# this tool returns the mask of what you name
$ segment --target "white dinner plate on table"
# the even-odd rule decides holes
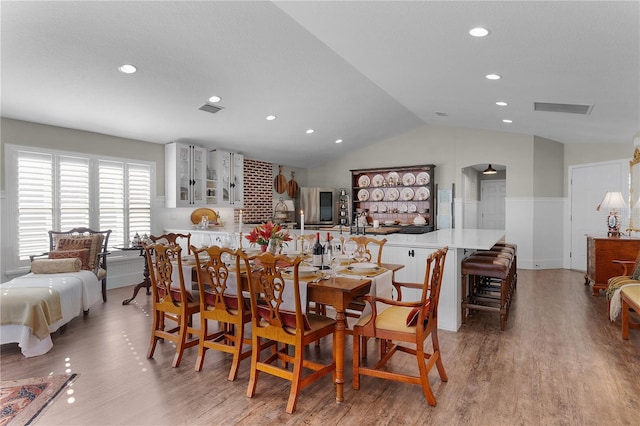
[[[362,263],[352,263],[350,266],[351,269],[355,271],[371,272],[371,271],[375,270],[380,267],[374,263],[370,263],[364,262]]]
[[[318,267],[310,266],[300,265],[298,271],[299,277],[304,277],[314,275],[317,270],[318,272]],[[294,268],[289,268],[284,271],[289,274],[293,274],[294,272]]]

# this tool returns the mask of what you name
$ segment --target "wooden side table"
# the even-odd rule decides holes
[[[640,239],[623,236],[617,237],[595,236],[587,235],[587,271],[585,275],[585,285],[592,284],[594,297],[599,295],[599,291],[606,289],[609,278],[621,275],[623,271],[620,265],[613,263],[613,260],[635,260],[640,250]]]
[[[119,249],[127,251],[132,250],[138,250],[140,256],[144,257],[143,281],[136,285],[134,292],[131,298],[127,299],[122,302],[123,305],[128,305],[137,295],[139,291],[142,287],[146,287],[146,291],[147,295],[151,295],[150,288],[151,284],[149,272],[149,267],[146,255],[143,246],[134,246],[132,247],[119,247]]]

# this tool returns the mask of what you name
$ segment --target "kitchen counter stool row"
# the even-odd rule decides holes
[[[504,330],[513,296],[517,283],[517,248],[516,244],[496,243],[491,249],[477,251],[463,260],[461,265],[462,285],[462,324],[466,323],[467,311],[474,310],[482,310],[500,313],[500,329]]]

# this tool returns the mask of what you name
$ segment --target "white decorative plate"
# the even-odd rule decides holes
[[[372,201],[381,201],[384,197],[384,193],[382,189],[378,188],[377,188],[373,190],[371,194]]]
[[[390,188],[387,192],[387,199],[390,201],[394,201],[398,200],[399,196],[400,196],[399,191],[395,188]]]
[[[398,185],[400,182],[400,177],[398,173],[396,172],[390,172],[387,176],[387,180],[389,185],[392,186]]]
[[[407,173],[403,176],[402,181],[405,186],[415,185],[415,176],[411,173]]]
[[[425,172],[421,172],[417,175],[416,180],[416,184],[419,185],[427,185],[430,181],[430,177],[429,173]]]
[[[409,188],[403,188],[401,192],[401,199],[407,201],[409,201],[413,199],[414,197],[414,193],[413,189]]]
[[[387,212],[387,205],[385,204],[381,204],[378,209],[378,210],[380,213],[384,213]]]
[[[423,201],[429,199],[430,195],[430,192],[428,188],[424,187],[420,187],[416,192],[416,199],[420,201]]]
[[[376,204],[372,204],[370,207],[370,212],[375,213],[378,211],[378,206]]]
[[[383,185],[385,182],[385,180],[383,176],[379,174],[377,175],[375,175],[372,180],[372,184],[374,187],[378,187],[383,186]]]
[[[353,263],[349,266],[354,270],[367,271],[371,271],[377,269],[378,265],[374,263]]]
[[[406,213],[408,210],[408,206],[405,204],[403,203],[399,205],[398,209],[400,213]]]
[[[414,204],[409,204],[408,208],[408,212],[411,213],[415,213],[417,210],[417,206]]]
[[[314,274],[318,269],[317,267],[300,265],[298,269],[298,273],[300,277],[309,276]],[[294,268],[290,268],[285,270],[288,274],[293,274],[294,270]]]
[[[368,176],[366,175],[361,175],[358,179],[358,186],[361,187],[368,187],[370,184],[370,180]]]
[[[360,189],[358,192],[357,197],[359,201],[367,201],[369,198],[369,192],[365,189]]]

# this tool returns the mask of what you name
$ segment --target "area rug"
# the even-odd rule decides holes
[[[41,413],[62,393],[64,389],[78,377],[78,373],[69,375],[59,375],[0,382],[0,426],[17,425],[27,425],[32,424]]]

